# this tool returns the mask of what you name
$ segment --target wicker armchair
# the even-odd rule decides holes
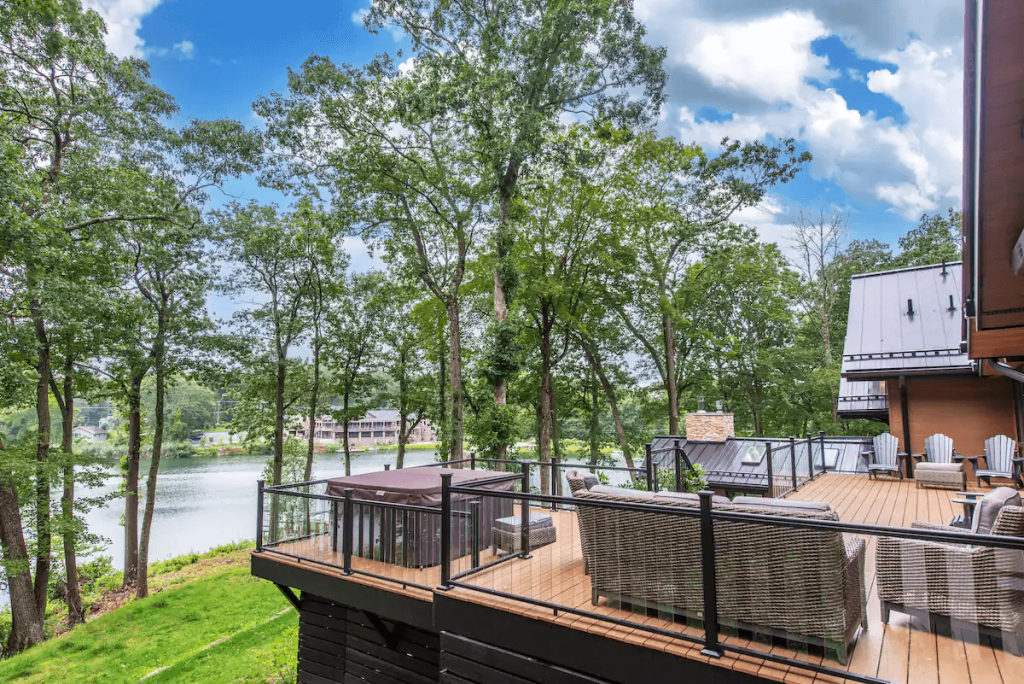
[[[845,665],[849,648],[860,628],[866,625],[863,541],[837,532],[778,527],[746,522],[717,521],[715,525],[719,621],[724,626],[821,645],[834,652]],[[604,598],[612,604],[622,603],[690,619],[701,620],[703,605],[699,518],[646,511],[627,511],[582,505],[577,506],[582,549],[590,575],[594,605]],[[598,486],[588,487],[578,472],[566,473],[574,498],[619,501],[698,509],[697,495],[638,492]],[[831,520],[839,519],[827,506],[796,508],[784,500],[766,500],[760,504],[733,504],[723,497],[715,497],[714,506],[719,510]]]
[[[1024,552],[973,545],[878,537],[876,556],[878,593],[882,606],[883,622],[888,622],[890,612],[894,610],[926,619],[930,629],[935,630],[941,622],[949,622],[950,627],[962,631],[966,622],[985,635],[1002,637],[1004,649],[1020,654],[1024,647]],[[989,533],[994,535],[1024,537],[1024,506],[1004,505],[999,511]],[[964,533],[964,529],[937,524],[917,522],[912,527]]]

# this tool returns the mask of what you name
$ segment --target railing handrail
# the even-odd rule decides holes
[[[439,514],[439,510],[435,508],[410,504],[406,504],[377,500],[352,498],[353,502],[362,505],[372,505],[384,508],[396,509],[420,513]],[[264,488],[264,492],[280,495],[293,497],[336,502],[344,502],[345,497],[335,495],[273,490],[269,488]]]

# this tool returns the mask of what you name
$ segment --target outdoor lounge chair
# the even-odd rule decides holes
[[[966,475],[961,456],[955,452],[952,438],[938,432],[925,441],[925,454],[915,454],[914,459],[927,459],[914,466],[914,477],[918,487],[926,485],[949,486],[961,490],[966,489]]]
[[[954,632],[974,632],[1002,638],[1003,649],[1019,654],[1024,651],[1024,552],[983,546],[885,537],[878,537],[876,553],[877,587],[883,622],[887,623],[891,610],[918,616],[934,631],[940,623],[946,623]],[[988,492],[976,507],[970,533],[1020,537],[1024,536],[1024,511],[1019,494],[1013,488],[1003,487]],[[965,533],[962,528],[915,521],[913,528]]]
[[[907,455],[898,451],[899,447],[898,439],[890,433],[885,433],[875,437],[872,441],[872,447],[864,452],[869,458],[868,471],[871,478],[883,473],[897,476],[902,480],[904,475],[901,466],[901,459]]]
[[[819,645],[836,652],[841,663],[846,664],[849,648],[861,628],[866,628],[865,542],[840,531],[773,526],[749,522],[719,520],[714,523],[718,612],[722,626]],[[672,515],[651,510],[624,510],[585,505],[585,500],[608,501],[699,509],[697,494],[638,491],[599,485],[596,479],[576,469],[565,472],[574,498],[581,502],[577,507],[582,553],[590,574],[593,605],[605,598],[609,606],[626,605],[692,620],[701,620],[704,606],[699,517]],[[794,517],[815,520],[839,520],[827,503],[741,497],[733,502],[716,495],[713,499],[714,510]]]
[[[974,469],[976,478],[979,484],[984,480],[991,487],[991,477],[1005,478],[1010,480],[1018,487],[1024,486],[1022,482],[1021,467],[1024,459],[1018,456],[1017,442],[1004,435],[998,435],[985,441],[985,469],[978,469],[978,456],[967,457]]]

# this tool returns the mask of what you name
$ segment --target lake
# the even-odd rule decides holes
[[[202,552],[218,545],[255,538],[257,484],[271,456],[232,456],[204,458],[167,459],[161,461],[150,547],[150,560],[159,560],[194,552]],[[122,525],[124,498],[112,500],[107,506],[89,511],[85,516],[90,532],[109,539],[109,547],[102,553],[112,556],[115,567],[123,569],[124,549],[124,529]],[[352,474],[383,470],[386,463],[394,467],[397,450],[372,450],[352,455]],[[324,453],[315,455],[313,478],[320,479],[344,475],[344,458],[342,453]],[[413,466],[434,462],[434,450],[413,450],[406,453],[406,466]],[[92,490],[98,493],[113,492],[121,483],[120,477],[110,477],[102,490]],[[144,458],[141,465],[140,488],[144,490],[150,462]],[[86,490],[83,495],[94,494]],[[140,503],[140,528],[142,515]]]

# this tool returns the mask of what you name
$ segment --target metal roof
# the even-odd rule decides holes
[[[844,418],[872,418],[887,417],[888,411],[887,391],[884,380],[875,379],[869,380],[850,380],[846,378],[840,378],[839,393],[837,404],[837,413]]]
[[[957,262],[853,276],[851,283],[850,309],[843,361],[843,377],[854,378],[859,376],[886,377],[902,374],[964,373],[971,371],[972,365],[961,345],[963,341],[962,280],[962,265]]]
[[[654,437],[651,442],[652,458],[659,468],[674,468],[674,453],[663,450],[672,448],[677,439],[692,464],[701,464],[706,471],[710,488],[716,489],[757,491],[767,489],[767,463],[765,459],[755,464],[743,463],[743,457],[752,446],[771,443],[773,451],[776,455],[774,464],[777,477],[789,477],[789,439],[762,439],[733,437],[721,442],[689,441],[682,437],[661,435]],[[860,455],[863,447],[870,443],[870,438],[850,437],[839,438],[825,437],[825,450],[834,450],[835,464],[827,469],[831,472],[867,472],[865,459]],[[798,475],[802,482],[808,475],[806,461],[806,444],[797,444]],[[814,454],[816,472],[820,472],[820,452],[815,445]]]

